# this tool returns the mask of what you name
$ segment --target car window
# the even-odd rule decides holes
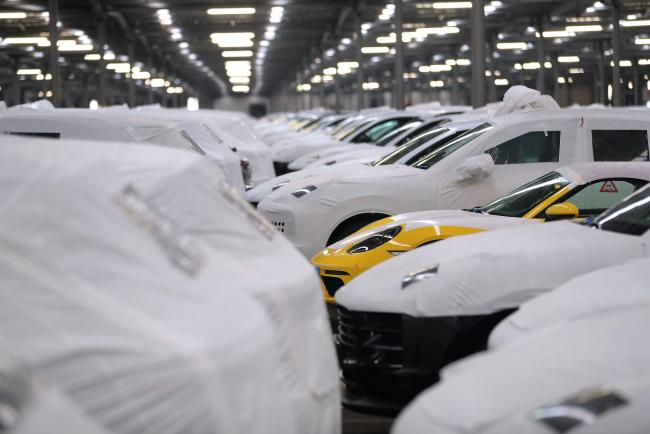
[[[487,150],[485,153],[491,155],[495,164],[499,165],[512,164],[521,164],[551,162],[559,162],[560,140],[560,131],[534,131],[526,133]]]
[[[461,135],[455,139],[437,148],[433,151],[412,164],[410,166],[426,170],[428,169],[438,162],[480,136],[487,131],[492,129],[493,125],[489,123],[485,123]]]
[[[376,143],[377,146],[386,146],[390,142],[400,135],[412,129],[416,129],[422,122],[421,120],[414,120],[414,121],[407,123],[385,135],[380,139]]]
[[[562,198],[560,202],[569,202],[575,205],[579,210],[579,215],[583,217],[595,216],[600,214],[634,192],[638,188],[646,184],[646,181],[626,179],[602,179],[585,185],[577,187],[568,195]]]
[[[648,139],[647,130],[592,130],[592,144],[594,161],[649,161]]]
[[[411,165],[418,161],[423,157],[427,155],[436,149],[454,140],[462,135],[469,130],[459,130],[454,132],[448,136],[439,140],[435,140],[427,146],[421,149],[404,163],[406,165]]]
[[[422,134],[433,130],[438,128],[438,127],[442,122],[442,120],[437,120],[439,121],[430,122],[424,125],[419,126],[411,131],[396,144],[396,146],[400,146],[405,144],[409,142]]]
[[[400,118],[383,121],[371,127],[366,131],[353,139],[351,143],[357,143],[368,142],[373,143],[392,131],[397,128],[414,120],[414,118]]]
[[[593,220],[593,224],[601,229],[616,232],[634,235],[641,235],[650,229],[650,186],[646,186],[603,213]]]
[[[371,119],[367,119],[365,120],[359,121],[350,125],[342,130],[334,136],[335,139],[340,141],[346,138],[352,134],[364,128],[374,120]]]
[[[480,209],[481,212],[497,215],[511,217],[522,217],[531,210],[564,187],[570,184],[570,181],[557,172],[550,172],[520,187],[488,204]]]
[[[438,127],[424,132],[407,143],[399,147],[390,153],[371,164],[377,166],[381,165],[394,164],[402,158],[419,147],[423,144],[449,131],[447,128],[440,128]]]

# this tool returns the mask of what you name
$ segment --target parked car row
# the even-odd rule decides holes
[[[502,103],[459,114],[419,115],[420,119],[393,129],[394,149],[373,162],[355,160],[356,153],[337,152],[334,141],[327,146],[333,153],[321,151],[332,164],[319,164],[279,176],[247,192],[247,199],[315,265],[321,278],[321,290],[334,322],[344,406],[369,413],[400,414],[393,428],[394,433],[457,433],[644,432],[650,429],[650,420],[641,409],[650,404],[647,383],[650,348],[643,337],[647,326],[650,292],[644,291],[650,251],[650,157],[648,138],[650,111],[639,109],[582,108],[560,109],[551,98],[520,86],[509,89]],[[396,113],[350,114],[358,125]],[[274,137],[283,148],[292,148],[303,135],[293,131],[288,138]],[[303,166],[289,162],[287,169]]]
[[[194,114],[163,110],[60,110],[35,106],[0,111],[0,191],[4,200],[0,214],[0,273],[2,280],[0,325],[1,359],[14,362],[0,365],[1,430],[19,433],[59,432],[108,433],[339,433],[341,429],[340,395],[334,347],[317,277],[308,261],[243,199],[243,180],[237,155],[242,148],[250,157],[268,155],[242,134],[255,137],[247,118],[227,125],[218,112],[213,123],[210,112]],[[235,161],[238,169],[228,172],[224,155]],[[237,153],[228,147],[237,143]]]

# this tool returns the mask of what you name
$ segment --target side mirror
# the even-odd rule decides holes
[[[553,205],[546,210],[546,220],[551,221],[569,219],[573,219],[579,216],[579,209],[573,204],[569,202],[566,202]]]
[[[480,181],[488,177],[492,174],[494,167],[494,162],[491,155],[487,154],[483,154],[471,157],[470,157],[465,160],[457,167],[454,181],[459,184],[471,183]]]

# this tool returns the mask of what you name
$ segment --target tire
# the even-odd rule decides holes
[[[364,214],[352,217],[342,223],[333,231],[328,240],[326,247],[334,243],[343,239],[369,224],[389,216],[382,214]]]

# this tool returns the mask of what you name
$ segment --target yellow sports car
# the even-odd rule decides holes
[[[415,248],[450,237],[523,224],[528,224],[551,220],[594,217],[650,181],[650,163],[641,163],[594,163],[578,164],[553,171],[522,186],[487,205],[469,210],[437,210],[416,212],[388,217],[368,225],[350,236],[324,249],[312,258],[312,263],[317,267],[321,278],[324,297],[328,303],[334,303],[334,295],[339,288],[361,273],[381,262]]]

